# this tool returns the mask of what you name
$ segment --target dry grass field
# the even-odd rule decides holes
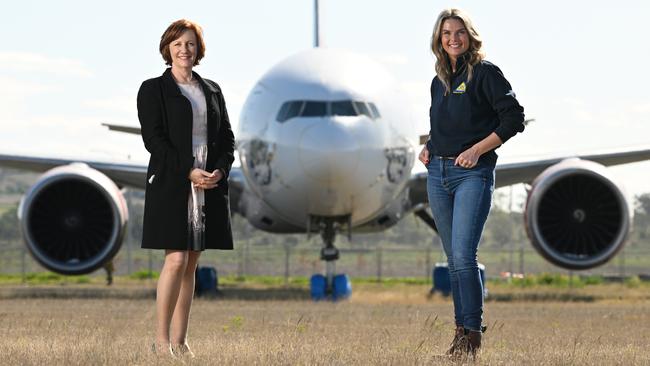
[[[425,297],[426,287],[418,286],[385,288],[368,286],[356,289],[352,300],[339,303],[314,303],[305,299],[304,289],[295,291],[252,289],[245,291],[226,290],[225,298],[213,300],[196,299],[191,320],[190,343],[198,357],[192,360],[157,357],[149,351],[153,336],[154,302],[149,292],[131,292],[136,298],[111,294],[106,298],[85,298],[76,295],[62,298],[27,298],[22,295],[0,296],[0,365],[149,365],[153,364],[242,365],[439,365],[473,363],[468,361],[455,363],[441,356],[450,341],[452,331],[451,304],[448,299]],[[614,297],[593,301],[571,302],[539,301],[488,302],[485,317],[489,329],[485,336],[484,349],[476,364],[489,365],[650,365],[650,303],[644,295],[621,299]],[[293,300],[272,299],[286,295]],[[125,295],[134,289],[124,288]]]

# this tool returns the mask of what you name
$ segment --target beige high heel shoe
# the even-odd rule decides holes
[[[179,344],[173,345],[171,346],[171,350],[174,355],[178,357],[182,357],[195,358],[195,355],[191,350],[187,344],[188,343],[183,343],[185,344]]]
[[[174,356],[171,346],[169,343],[165,344],[160,344],[156,342],[153,342],[151,346],[151,350],[153,354],[161,356]]]

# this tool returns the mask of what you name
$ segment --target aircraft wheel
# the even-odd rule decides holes
[[[344,274],[339,274],[334,277],[333,286],[332,296],[334,301],[339,300],[346,299],[351,296],[352,290],[351,282],[348,276]]]
[[[327,282],[325,277],[321,274],[314,274],[310,279],[310,288],[311,296],[314,301],[324,300],[326,296],[326,292]]]

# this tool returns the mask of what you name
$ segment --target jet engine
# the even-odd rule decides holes
[[[50,169],[33,185],[22,199],[18,212],[22,233],[27,246],[34,258],[46,268],[55,272],[68,275],[90,273],[114,257],[120,248],[128,218],[128,210],[123,196],[119,188],[104,174],[80,162]]]
[[[568,159],[546,169],[534,181],[527,201],[525,217],[527,231],[534,247],[542,256],[554,264],[567,269],[580,270],[596,267],[608,261],[624,246],[630,226],[630,216],[627,202],[620,188],[609,175],[605,167],[597,163],[578,159]]]

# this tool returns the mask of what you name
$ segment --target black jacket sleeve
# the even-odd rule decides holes
[[[502,72],[497,66],[490,64],[486,64],[484,79],[482,85],[483,92],[493,109],[497,114],[499,118],[500,124],[494,132],[498,135],[502,142],[504,143],[518,132],[524,131],[524,117],[523,108],[518,102],[510,84],[505,78]]]
[[[217,159],[215,166],[215,168],[220,169],[225,173],[225,179],[229,176],[230,169],[234,161],[235,139],[229,119],[224,98],[222,93],[219,93],[219,106],[221,113],[220,129],[218,135],[219,140],[218,143],[220,154]]]
[[[142,139],[146,148],[157,162],[173,169],[178,174],[182,174],[183,178],[187,178],[193,162],[188,159],[182,160],[177,150],[171,142],[168,135],[164,124],[163,105],[159,82],[155,79],[151,79],[142,83],[138,93],[137,100],[138,117],[140,122]],[[154,168],[158,171],[163,167],[159,166]]]

